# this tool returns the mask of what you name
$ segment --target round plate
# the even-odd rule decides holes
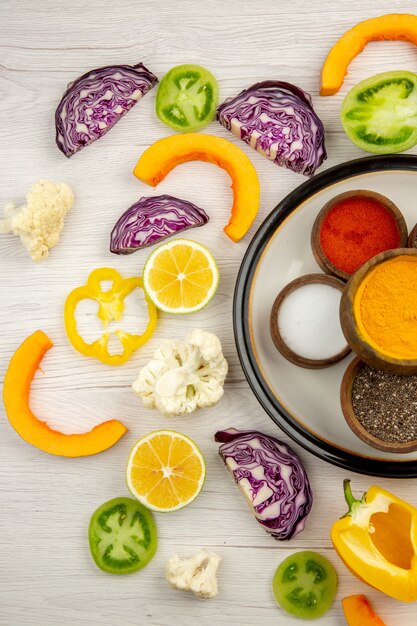
[[[270,416],[292,439],[317,456],[331,463],[350,470],[375,476],[396,477],[417,477],[417,452],[400,455],[378,451],[361,441],[347,426],[342,413],[339,394],[341,379],[352,355],[326,370],[307,370],[289,363],[276,350],[269,333],[269,317],[274,298],[284,286],[298,276],[319,271],[310,247],[310,234],[316,215],[327,201],[340,192],[357,189],[368,189],[384,194],[397,205],[405,217],[409,230],[415,225],[417,214],[415,199],[417,191],[417,155],[394,155],[358,159],[333,167],[305,182],[282,200],[261,225],[249,246],[241,265],[236,284],[233,315],[236,346],[244,373],[259,402]]]

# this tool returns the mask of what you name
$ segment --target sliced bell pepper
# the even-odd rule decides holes
[[[349,507],[348,513],[332,525],[331,536],[334,547],[339,556],[351,572],[364,582],[386,594],[401,601],[410,602],[417,600],[417,509],[380,487],[372,486],[359,501],[352,494],[349,480],[344,480],[345,497]]]
[[[86,284],[73,290],[67,297],[64,308],[64,319],[67,336],[74,348],[83,355],[95,357],[104,363],[111,365],[120,365],[127,361],[135,350],[146,343],[152,335],[156,326],[157,316],[156,307],[144,293],[148,308],[149,322],[143,334],[132,334],[119,329],[114,332],[124,349],[121,354],[109,354],[108,343],[112,332],[105,332],[99,339],[89,344],[78,334],[75,313],[78,303],[84,299],[92,299],[99,303],[97,314],[106,329],[110,321],[117,321],[122,318],[125,305],[124,301],[128,294],[138,287],[143,289],[142,279],[138,277],[124,279],[116,270],[109,268],[99,268],[91,272]],[[101,281],[112,281],[112,287],[104,292],[101,287]]]

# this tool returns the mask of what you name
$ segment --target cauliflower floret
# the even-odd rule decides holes
[[[29,191],[26,197],[27,204],[16,208],[13,203],[7,204],[4,210],[4,219],[0,221],[0,233],[12,233],[20,237],[22,242],[34,261],[40,261],[47,257],[50,249],[57,245],[60,234],[63,228],[65,215],[74,204],[74,196],[72,190],[66,183],[56,183],[46,180],[39,180]]]
[[[216,405],[224,394],[223,386],[228,370],[227,362],[223,356],[221,343],[217,336],[212,333],[200,330],[192,330],[183,341],[165,340],[156,351],[153,358],[146,366],[142,368],[137,379],[133,384],[133,389],[138,396],[142,398],[145,408],[157,408],[164,416],[173,417],[193,412],[199,408]]]
[[[178,590],[191,591],[198,597],[207,599],[215,597],[218,593],[218,587],[216,574],[221,558],[214,553],[209,552],[205,550],[202,550],[195,555],[189,558],[181,559],[175,554],[167,563],[166,568],[166,578],[169,584],[174,588]]]

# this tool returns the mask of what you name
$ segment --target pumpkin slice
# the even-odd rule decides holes
[[[344,33],[331,49],[322,68],[320,95],[325,96],[332,95],[338,92],[342,84],[350,63],[364,48],[369,41],[384,40],[399,40],[408,41],[417,45],[417,15],[407,14],[387,14],[378,17],[365,20],[357,24],[352,28]]]
[[[11,358],[4,381],[3,397],[7,416],[12,426],[23,439],[34,446],[51,454],[69,457],[87,456],[100,452],[112,446],[124,435],[127,430],[123,424],[116,420],[111,420],[98,425],[90,431],[82,434],[67,435],[51,429],[47,424],[39,420],[32,412],[29,407],[30,385],[44,355],[53,345],[48,336],[41,331],[36,331],[23,342]]]
[[[379,616],[375,614],[366,596],[359,594],[357,595],[353,595],[343,598],[342,605],[346,621],[348,626],[385,626],[385,624]]]
[[[232,188],[234,195],[231,218],[224,231],[235,242],[239,241],[249,229],[259,209],[260,187],[256,171],[251,162],[242,150],[227,140],[219,137],[201,133],[187,133],[189,134],[172,135],[155,142],[143,153],[134,169],[134,175],[142,181],[154,187],[158,185],[173,168],[182,163],[195,160],[206,161],[217,165],[228,172],[232,180]]]

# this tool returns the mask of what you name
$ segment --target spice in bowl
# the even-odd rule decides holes
[[[380,353],[391,358],[403,360],[417,360],[417,256],[404,254],[386,260],[376,265],[368,273],[358,287],[354,300],[354,316],[360,334],[366,342]]]
[[[316,368],[325,367],[340,360],[349,353],[350,349],[342,332],[339,319],[339,310],[341,295],[344,286],[342,282],[335,278],[321,274],[313,274],[300,277],[289,284],[279,293],[272,308],[270,322],[271,336],[278,351],[288,360],[297,365],[304,367]]]
[[[417,248],[417,223],[410,232],[408,240],[408,247],[411,248]]]
[[[365,263],[374,256],[387,250],[407,246],[407,228],[404,218],[398,208],[386,197],[374,192],[364,190],[343,193],[330,200],[319,213],[314,224],[312,234],[312,244],[313,252],[317,262],[324,271],[335,275],[345,280]]]
[[[365,364],[359,370],[353,382],[351,398],[353,411],[359,421],[368,433],[383,441],[399,444],[417,440],[417,375],[403,376],[374,369]]]

